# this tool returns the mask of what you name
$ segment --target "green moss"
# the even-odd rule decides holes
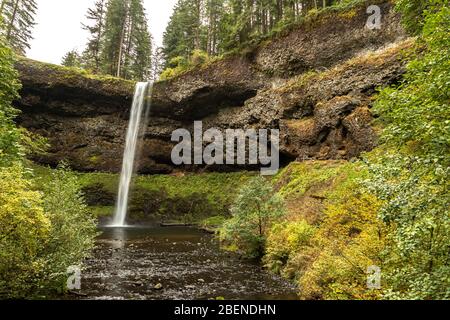
[[[345,169],[343,166],[345,162],[339,161],[318,161],[316,162],[293,163],[283,170],[275,179],[275,183],[281,185],[279,192],[285,198],[302,196],[313,187],[337,177]]]
[[[61,66],[53,64],[37,61],[20,56],[17,56],[17,63],[22,66],[34,70],[41,71],[45,71],[46,74],[51,74],[56,81],[67,82],[73,81],[80,82],[85,82],[88,80],[96,81],[100,82],[102,87],[106,89],[120,89],[121,91],[133,93],[136,82],[134,81],[128,80],[107,75],[101,75],[93,74],[85,70],[78,68]]]
[[[89,161],[90,163],[96,165],[94,164],[99,164],[101,161],[101,156],[94,155],[96,156],[91,156],[89,159]]]
[[[114,207],[112,206],[92,206],[88,208],[90,209],[90,210],[93,215],[98,218],[103,217],[108,217],[112,215],[114,211]]]
[[[211,229],[215,229],[221,227],[227,219],[225,216],[214,216],[203,220],[201,223],[201,226],[205,228]]]
[[[196,174],[192,173],[181,175],[159,175],[139,176],[135,179],[131,194],[133,200],[133,190],[139,190],[134,193],[148,195],[148,199],[140,199],[136,198],[133,213],[137,220],[149,215],[155,215],[165,221],[188,222],[198,222],[211,216],[222,216],[228,214],[230,205],[234,200],[241,186],[245,184],[256,173],[248,172],[238,172],[236,173],[208,173]],[[77,173],[80,182],[83,187],[87,187],[101,184],[106,192],[117,193],[120,178],[118,174],[102,173]],[[30,164],[37,182],[37,187],[41,188],[50,182],[52,169],[34,164]],[[97,215],[104,216],[113,213],[112,207],[92,207]]]

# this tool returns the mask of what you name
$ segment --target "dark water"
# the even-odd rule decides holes
[[[165,299],[179,300],[190,299],[198,300],[222,297],[226,299],[296,299],[296,289],[289,283],[264,271],[256,264],[240,260],[238,256],[220,250],[217,242],[212,236],[192,228],[126,228],[124,229],[102,229],[103,235],[99,237],[93,258],[87,261],[82,277],[81,299],[150,299],[154,300]]]

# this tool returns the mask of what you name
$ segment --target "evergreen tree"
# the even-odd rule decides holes
[[[179,56],[188,59],[193,51],[200,48],[201,44],[202,33],[200,29],[201,25],[201,11],[199,8],[200,0],[179,0],[175,7],[174,12],[170,20],[163,39],[164,47],[164,51],[167,61]]]
[[[221,54],[259,37],[267,34],[274,29],[294,22],[311,9],[317,9],[341,2],[341,0],[179,0],[176,5],[174,11],[164,35],[164,51],[167,66],[172,59],[179,57],[189,60],[194,50],[204,51],[213,56]]]
[[[99,73],[101,64],[100,52],[100,48],[102,38],[104,31],[105,20],[107,0],[97,0],[94,5],[94,8],[89,8],[86,17],[93,24],[83,24],[83,29],[88,31],[91,35],[87,45],[86,49],[83,53],[83,60],[86,68],[91,70],[95,73]]]
[[[36,0],[2,0],[0,7],[0,13],[3,18],[3,22],[2,33],[9,44],[17,53],[24,54],[26,50],[30,48],[29,42],[32,38],[31,31],[35,24],[34,19],[37,8]]]
[[[125,77],[141,80],[147,80],[150,76],[151,72],[152,54],[152,37],[149,31],[146,15],[142,0],[131,0],[129,17],[130,23],[128,33],[126,38],[127,42],[125,54],[125,66],[128,67],[124,71]]]
[[[14,55],[11,49],[7,46],[3,36],[0,34],[0,167],[4,166],[8,166],[13,162],[19,159],[23,151],[22,147],[20,143],[21,138],[21,134],[15,125],[14,120],[19,111],[15,109],[12,104],[14,100],[18,98],[18,92],[20,88],[20,83],[18,80],[18,73],[14,68]]]
[[[75,50],[71,50],[64,56],[61,63],[63,66],[70,67],[81,67],[81,57],[77,51]]]
[[[222,19],[225,9],[224,4],[225,4],[224,0],[208,0],[206,5],[207,27],[207,35],[206,52],[211,56],[219,54],[219,39]]]
[[[117,0],[110,0],[108,3],[105,24],[105,29],[101,47],[102,71],[107,74],[120,76],[120,68],[122,64],[122,54],[124,42],[126,26],[127,25],[128,5],[129,1]]]
[[[152,48],[151,41],[152,37],[148,29],[148,24],[142,0],[111,0],[108,2],[105,22],[105,28],[102,36],[100,45],[101,51],[100,55],[103,72],[115,76],[138,80],[145,80],[150,76]]]
[[[164,53],[162,48],[160,47],[159,47],[154,50],[152,57],[151,72],[149,80],[153,81],[157,81],[159,78],[164,69]]]

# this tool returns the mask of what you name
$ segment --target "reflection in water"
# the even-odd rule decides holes
[[[221,251],[216,240],[211,236],[192,228],[106,228],[98,240],[93,259],[87,261],[87,268],[83,274],[82,291],[90,299],[213,299],[219,297],[230,299],[296,299],[296,290],[292,285],[281,279],[265,272],[256,264],[240,260],[236,255]]]
[[[127,233],[125,228],[111,228],[110,230],[111,242],[111,246],[113,250],[124,249],[127,238]]]

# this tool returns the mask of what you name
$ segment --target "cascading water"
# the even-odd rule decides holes
[[[142,131],[146,124],[150,107],[150,103],[147,99],[149,91],[150,84],[146,82],[137,83],[132,105],[131,114],[128,127],[121,175],[119,189],[118,198],[114,217],[111,227],[125,227],[128,208],[129,195],[130,187],[135,167],[135,162],[137,159],[139,142]]]

